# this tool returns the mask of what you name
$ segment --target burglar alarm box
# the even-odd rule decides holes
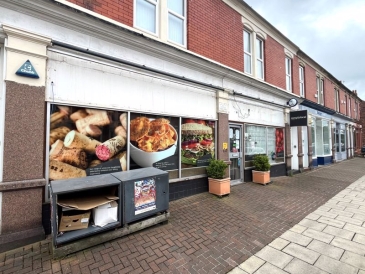
[[[123,210],[121,208],[122,190],[121,183],[116,177],[108,174],[63,180],[50,181],[51,209],[52,230],[54,245],[55,247],[83,238],[113,229],[121,226]],[[115,214],[109,218],[102,220],[102,225],[95,225],[91,212],[102,205],[114,204],[117,203],[117,215],[115,219]],[[109,209],[115,211],[115,206]]]
[[[169,207],[169,181],[168,172],[151,167],[147,167],[129,171],[113,173],[112,175],[122,182],[122,192],[124,196],[122,199],[123,203],[123,215],[124,219],[123,223],[126,224],[154,215],[158,213],[167,211]]]

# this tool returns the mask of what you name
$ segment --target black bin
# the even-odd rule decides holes
[[[59,180],[50,182],[51,207],[52,217],[52,229],[54,244],[56,247],[73,241],[116,228],[121,226],[123,217],[123,209],[118,205],[122,204],[122,191],[121,182],[116,178],[109,174],[97,175],[88,177],[76,178],[64,180]],[[96,226],[90,221],[87,228],[65,232],[60,234],[58,232],[60,219],[62,212],[62,207],[57,204],[59,200],[66,197],[68,199],[76,200],[80,197],[87,199],[102,195],[108,196],[113,192],[112,196],[116,196],[120,199],[117,200],[118,206],[117,221],[108,224],[102,227]],[[89,219],[92,219],[91,214]]]
[[[169,181],[168,172],[151,167],[147,167],[129,171],[113,173],[112,175],[116,178],[121,181],[123,190],[122,193],[123,197],[121,200],[125,204],[122,206],[124,213],[122,214],[124,218],[123,224],[126,224],[149,217],[158,213],[167,211],[169,207]]]

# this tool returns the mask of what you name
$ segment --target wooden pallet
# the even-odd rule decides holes
[[[114,239],[119,238],[143,229],[149,227],[159,224],[163,224],[167,223],[169,218],[170,214],[169,212],[164,212],[159,215],[144,219],[140,221],[136,222],[132,224],[128,224],[123,227],[101,233],[72,242],[59,247],[55,247],[52,243],[52,253],[54,259],[65,257],[69,254],[77,252],[91,247]]]

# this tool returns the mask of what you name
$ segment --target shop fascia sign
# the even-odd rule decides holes
[[[300,110],[298,111],[291,111],[289,114],[290,127],[303,126],[307,126],[308,124],[308,111],[306,110]]]
[[[29,60],[28,60],[17,70],[16,75],[26,77],[38,79],[39,77],[39,75],[38,74]]]

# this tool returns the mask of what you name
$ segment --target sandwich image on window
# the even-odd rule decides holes
[[[213,129],[214,123],[210,124],[209,122],[202,120],[198,120],[186,119],[184,124],[182,124],[181,129],[181,162],[183,165],[183,167],[200,166],[206,166],[209,164],[209,160],[214,157],[214,148]]]

